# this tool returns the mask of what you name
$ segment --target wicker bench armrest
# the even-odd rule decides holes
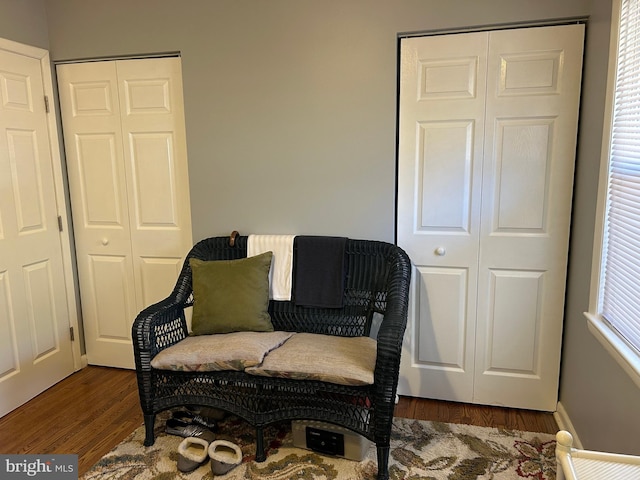
[[[132,326],[132,335],[136,367],[146,370],[150,369],[150,362],[157,353],[187,337],[188,331],[184,310],[187,305],[183,303],[177,303],[172,296],[164,300],[148,307],[139,313]]]
[[[389,360],[399,365],[403,339],[407,323],[407,317],[409,301],[409,288],[411,277],[411,263],[405,252],[399,248],[395,248],[389,261],[391,266],[385,287],[387,303],[384,315],[378,331],[378,362]],[[376,365],[376,369],[386,370],[387,365]]]
[[[393,403],[395,402],[395,392],[399,370],[403,339],[406,326],[406,316],[391,313],[387,313],[381,323],[377,338],[377,354],[374,375],[376,386],[384,386],[385,391],[381,391],[377,392],[378,398],[382,398]]]
[[[390,262],[391,266],[386,284],[387,300],[385,313],[379,328],[377,338],[377,354],[374,375],[374,384],[376,403],[376,421],[373,427],[376,432],[377,437],[383,444],[388,445],[390,440],[391,423],[393,418],[404,334],[406,329],[409,300],[409,288],[411,277],[411,263],[405,252],[399,248],[395,248]]]
[[[411,277],[411,264],[409,258],[403,250],[396,247],[389,262],[391,266],[386,284],[386,309],[378,333],[378,347],[380,351],[378,355],[379,360],[389,359],[399,363],[403,339],[406,327],[409,301],[409,289]],[[382,364],[379,368],[386,368]]]

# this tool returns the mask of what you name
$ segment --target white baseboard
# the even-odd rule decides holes
[[[564,430],[569,432],[573,438],[573,447],[579,449],[583,449],[583,446],[567,412],[561,402],[558,402],[556,411],[553,415],[560,430]]]

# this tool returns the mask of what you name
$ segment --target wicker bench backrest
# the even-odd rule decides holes
[[[348,239],[345,247],[346,261],[346,276],[342,308],[312,308],[296,306],[294,302],[270,301],[269,312],[276,330],[316,333],[345,336],[365,336],[369,335],[374,312],[384,314],[386,309],[387,283],[390,267],[398,251],[404,253],[399,248],[384,242]],[[202,240],[194,246],[188,255],[177,283],[174,292],[180,302],[192,303],[191,288],[191,270],[187,259],[193,257],[205,260],[228,260],[245,258],[247,254],[247,236],[238,236],[233,247],[229,245],[229,237],[213,237]]]

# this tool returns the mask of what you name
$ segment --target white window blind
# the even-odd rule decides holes
[[[636,350],[640,351],[640,0],[622,0],[619,35],[618,60],[611,140],[608,191],[603,258],[603,272],[601,296],[601,316],[630,343]]]

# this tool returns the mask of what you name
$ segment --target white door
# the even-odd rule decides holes
[[[54,173],[45,98],[43,66],[49,69],[48,54],[44,63],[36,58],[13,51],[13,42],[1,41],[0,46],[0,417],[12,410],[72,373],[74,364],[70,334],[71,318],[68,305],[61,233],[59,229]]]
[[[174,286],[184,257],[192,245],[190,209],[180,58],[155,59],[111,61],[57,65],[70,187],[88,363],[128,368],[134,368],[131,337],[131,325],[139,310],[166,297]]]
[[[403,369],[398,393],[424,397],[472,399],[473,386],[474,324],[476,313],[476,304],[479,240],[486,81],[487,33],[402,39],[398,198],[398,244],[406,250],[414,264],[409,332],[405,338],[411,343],[410,352],[403,352]],[[405,361],[410,359],[415,366],[407,370]]]
[[[405,341],[399,393],[409,395],[553,411],[556,406],[581,69],[583,25],[572,25],[402,39],[399,161],[398,244],[406,249],[415,264],[411,319]],[[464,111],[461,105],[482,104],[477,110]],[[452,44],[460,44],[458,51],[449,49]]]

